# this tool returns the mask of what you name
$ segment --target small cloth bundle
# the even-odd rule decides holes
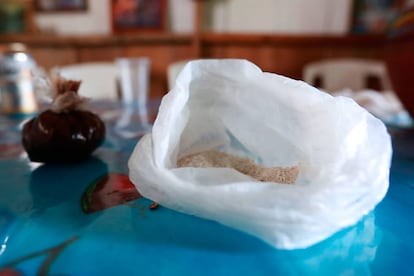
[[[86,99],[78,95],[78,91],[81,81],[67,80],[59,76],[55,81],[52,106],[27,122],[25,124],[22,131],[22,143],[27,153],[30,160],[34,162],[53,163],[73,163],[82,161],[90,157],[93,151],[101,145],[105,138],[106,128],[104,123],[98,115],[83,108]]]
[[[300,81],[293,80],[276,74],[262,72],[256,65],[244,60],[198,60],[188,63],[178,77],[175,87],[163,98],[152,132],[140,140],[129,160],[130,178],[143,196],[175,210],[215,221],[251,234],[278,248],[291,249],[308,247],[355,223],[375,208],[385,195],[388,189],[391,154],[391,141],[383,123],[353,101],[345,97],[333,97]]]

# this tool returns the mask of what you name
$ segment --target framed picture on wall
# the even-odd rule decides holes
[[[166,27],[166,0],[111,0],[111,22],[113,33],[147,32],[157,32],[164,31]]]
[[[32,3],[27,0],[0,0],[0,34],[23,33],[33,33],[37,31],[37,28],[34,20],[34,16]]]
[[[394,19],[404,10],[414,3],[412,0],[353,0],[353,8],[351,29],[351,33],[358,34],[380,34],[386,32],[390,23]]]
[[[86,11],[88,7],[88,3],[86,2],[89,0],[35,0],[34,2],[35,6],[35,10],[38,12],[68,12],[68,11],[72,12],[77,11]]]

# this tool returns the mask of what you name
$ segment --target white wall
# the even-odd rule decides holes
[[[348,30],[352,5],[351,0],[248,0],[222,0],[213,5],[212,10],[212,23],[211,30],[226,32],[260,32],[283,33],[346,33]]]
[[[36,16],[36,22],[39,28],[42,30],[52,31],[61,34],[73,34],[77,35],[100,34],[108,34],[110,31],[110,26],[109,15],[110,17],[109,4],[110,0],[88,0],[88,11],[84,12],[80,12],[38,13]]]
[[[282,33],[347,33],[352,0],[213,0],[207,10],[209,14],[205,15],[210,19],[205,29],[221,32],[259,32]],[[70,13],[57,13],[53,14],[37,13],[36,18],[37,24],[41,29],[54,31],[60,34],[86,35],[91,34],[107,34],[111,33],[110,20],[110,0],[89,0],[89,8],[88,12]],[[194,9],[194,0],[168,0],[169,20],[169,30],[176,33],[189,33],[193,30]]]
[[[169,20],[169,28],[172,32],[181,33],[188,33],[192,32],[194,24],[194,2],[196,1],[190,0],[168,0]]]

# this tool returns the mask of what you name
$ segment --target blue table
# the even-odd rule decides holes
[[[85,195],[96,187],[97,180],[107,175],[120,179],[128,174],[127,161],[137,140],[120,134],[114,127],[119,119],[119,107],[115,104],[95,104],[95,111],[101,114],[108,128],[107,141],[86,162],[70,165],[44,165],[29,162],[20,145],[20,128],[21,118],[0,117],[0,275],[14,275],[20,273],[27,275],[256,275],[414,275],[414,156],[414,152],[405,150],[414,138],[398,134],[393,142],[396,150],[393,158],[389,190],[385,198],[372,213],[366,216],[357,224],[308,249],[288,251],[274,249],[256,238],[213,222],[182,214],[163,207],[153,208],[151,201],[141,198],[126,202],[111,202],[116,206],[96,211],[85,209]]]

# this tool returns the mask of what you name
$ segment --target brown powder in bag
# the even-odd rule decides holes
[[[287,184],[291,184],[295,182],[299,172],[298,166],[286,167],[266,167],[258,165],[252,159],[240,157],[219,151],[215,150],[208,150],[180,158],[177,162],[177,167],[200,167],[204,168],[211,167],[218,167],[232,168],[242,173],[250,176],[260,181],[282,183]]]

